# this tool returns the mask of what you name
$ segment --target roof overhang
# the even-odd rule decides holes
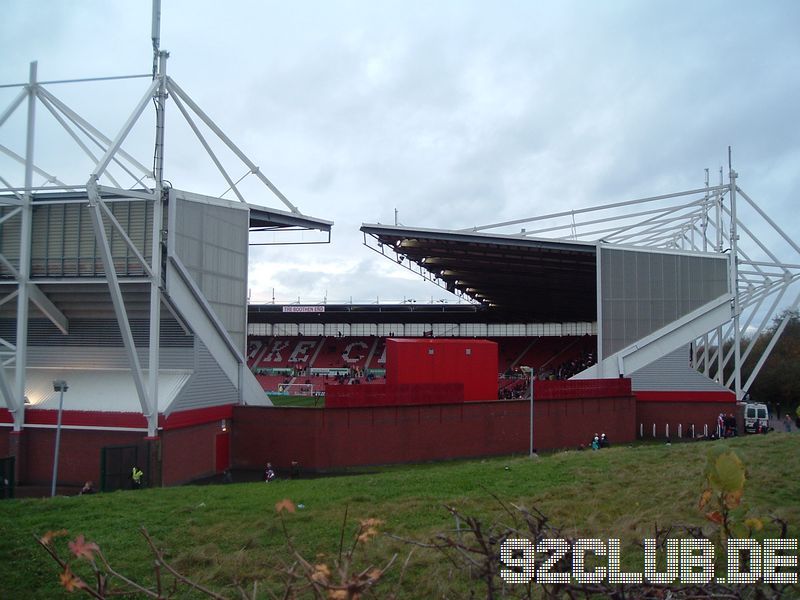
[[[295,228],[293,229],[316,230],[329,233],[334,222],[318,218],[294,213],[250,204],[248,204],[250,211],[250,231],[271,231],[276,229]]]
[[[589,242],[560,241],[499,234],[391,226],[376,224],[363,224],[361,230],[365,235],[365,242],[369,247],[368,236],[377,242],[376,252],[392,257],[401,265],[406,261],[414,264],[423,276],[451,292],[469,297],[488,307],[518,317],[537,321],[592,320],[596,319],[596,244]]]

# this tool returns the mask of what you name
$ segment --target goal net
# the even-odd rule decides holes
[[[290,384],[278,384],[278,393],[280,393],[289,396],[315,396],[315,387],[313,384],[299,383],[292,383]]]

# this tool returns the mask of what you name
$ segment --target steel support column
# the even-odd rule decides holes
[[[93,175],[87,184],[87,191],[91,216],[97,244],[103,264],[104,271],[117,321],[130,366],[134,382],[144,416],[150,422],[154,410],[150,402],[144,383],[144,378],[129,323],[108,240],[103,221],[101,209],[99,205],[102,201],[97,190],[97,177]]]
[[[164,136],[166,95],[166,61],[169,53],[162,51],[158,53],[159,83],[156,99],[156,131],[154,171],[155,183],[152,226],[150,303],[149,328],[148,388],[152,410],[148,418],[148,437],[154,437],[157,432],[158,410],[158,382],[160,359],[160,338],[162,257],[161,231],[163,226],[163,182]]]
[[[16,406],[13,410],[14,414],[13,431],[21,431],[24,425],[26,375],[27,361],[27,347],[29,308],[29,294],[28,283],[30,276],[32,230],[32,195],[34,164],[35,118],[36,89],[37,81],[37,62],[32,62],[29,68],[28,102],[24,192],[21,209],[19,266],[17,280],[18,284],[16,338],[16,369],[15,392]]]
[[[741,311],[738,284],[739,279],[738,272],[738,244],[736,200],[736,181],[737,173],[731,168],[729,172],[730,186],[730,209],[731,215],[729,239],[731,248],[730,255],[730,267],[731,289],[733,296],[734,362],[734,372],[735,380],[734,389],[737,401],[742,401],[743,397],[741,374],[742,365],[741,358],[741,338],[740,319]]]

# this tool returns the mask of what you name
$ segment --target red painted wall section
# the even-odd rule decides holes
[[[308,409],[264,407],[238,407],[234,409],[232,441],[233,466],[239,468],[262,468],[268,460],[279,468],[289,468],[291,461],[299,461],[303,469],[324,471],[350,466],[399,463],[528,452],[530,403],[526,400],[494,401],[450,405],[431,405],[312,410]],[[612,398],[560,399],[535,401],[534,444],[537,449],[572,447],[589,443],[594,432],[604,431],[613,442],[633,441],[635,434],[635,402],[632,396]]]
[[[631,380],[627,378],[619,378],[615,379],[558,380],[534,380],[534,399],[594,398],[625,396],[631,396]]]
[[[653,425],[655,425],[655,437],[659,439],[667,438],[667,426],[669,426],[669,438],[678,439],[679,425],[681,437],[686,438],[692,436],[692,425],[694,425],[694,436],[703,435],[705,425],[709,434],[716,433],[717,418],[720,413],[736,413],[737,407],[734,394],[727,392],[696,393],[684,392],[636,392],[636,427],[637,437],[641,429],[643,439],[653,438]]]
[[[333,384],[326,385],[325,407],[331,408],[408,405],[435,404],[451,404],[464,402],[464,385],[460,383],[395,384],[381,384],[357,385]]]
[[[12,428],[2,428],[0,431],[0,458],[9,456],[9,434]]]
[[[93,480],[97,486],[100,481],[100,463],[101,447],[117,445],[134,445],[143,441],[144,434],[136,432],[102,431],[94,431],[63,429],[61,435],[58,479],[60,485],[71,485],[80,486],[87,480]],[[40,485],[49,485],[52,477],[55,439],[55,429],[26,428],[22,433],[21,446],[25,453],[25,468],[19,475],[21,484]],[[4,431],[4,437],[8,436],[10,432]]]
[[[216,435],[222,431],[223,422],[229,428],[232,411],[231,404],[209,408],[185,411],[159,417],[162,460],[162,481],[164,485],[173,485],[216,474]],[[147,427],[142,414],[132,413],[63,411],[59,466],[59,485],[82,485],[87,479],[99,484],[102,447],[125,445],[140,445],[145,439],[146,431],[128,431],[71,429],[66,427]],[[56,430],[57,411],[28,409],[25,416],[27,425],[20,435],[21,448],[25,454],[23,459],[24,467],[19,473],[20,484],[45,485],[51,481]],[[0,432],[0,457],[9,454],[8,440],[11,433],[11,427],[1,427]],[[10,414],[5,410],[0,412],[0,422],[10,422]]]
[[[497,395],[497,374],[498,364],[497,343],[486,340],[443,339],[400,339],[390,338],[386,340],[387,384],[464,383],[464,400],[469,401],[496,400]]]
[[[166,430],[162,432],[162,485],[176,485],[216,474],[216,435],[222,432],[220,421],[178,429]]]

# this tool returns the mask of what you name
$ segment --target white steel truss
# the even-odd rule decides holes
[[[462,231],[505,234],[511,237],[593,242],[602,247],[660,248],[693,254],[712,253],[729,255],[730,288],[733,292],[728,323],[702,333],[693,342],[693,366],[708,377],[714,368],[716,381],[736,392],[737,400],[743,400],[800,302],[800,247],[793,236],[788,234],[739,186],[737,173],[730,167],[726,182],[720,167],[718,185],[710,185],[707,168],[704,187],[685,191],[473,227]],[[771,324],[775,325],[772,337],[746,381],[742,381],[742,365],[755,349],[757,338],[769,330]],[[506,233],[510,228],[520,228],[517,233]],[[780,322],[774,321],[783,311],[784,315]]]
[[[153,74],[40,82],[37,78],[37,62],[31,63],[28,83],[1,86],[22,88],[9,105],[0,112],[0,128],[20,107],[27,106],[26,146],[24,156],[0,144],[0,152],[11,160],[24,166],[24,181],[14,184],[9,175],[0,174],[0,241],[4,224],[14,224],[19,230],[18,256],[12,257],[0,253],[0,265],[11,275],[14,288],[3,284],[0,305],[16,300],[16,344],[0,339],[0,393],[13,417],[15,432],[24,426],[29,309],[31,301],[64,335],[68,332],[69,320],[31,280],[32,217],[34,202],[64,205],[79,203],[89,206],[97,249],[124,344],[142,411],[148,422],[148,436],[156,436],[158,419],[158,377],[161,302],[172,312],[170,301],[165,295],[163,208],[170,186],[164,178],[165,113],[168,99],[173,101],[228,186],[224,195],[231,191],[240,202],[246,202],[239,186],[245,176],[252,175],[294,215],[305,217],[166,72],[168,53],[159,49],[160,8],[157,0],[153,5]],[[56,84],[107,81],[132,78],[151,78],[139,101],[114,137],[107,135],[49,90]],[[128,319],[122,289],[124,278],[119,278],[106,231],[108,227],[128,248],[150,285],[149,378],[145,376],[137,355]],[[37,106],[43,107],[74,143],[90,165],[88,181],[66,183],[36,164],[34,148]],[[109,206],[121,198],[147,202],[152,217],[149,258],[131,239]],[[151,102],[155,104],[156,118],[153,168],[148,168],[123,148],[125,141]],[[245,175],[234,180],[214,152],[198,126],[199,121],[247,168]],[[15,381],[8,381],[5,368],[14,365]]]

